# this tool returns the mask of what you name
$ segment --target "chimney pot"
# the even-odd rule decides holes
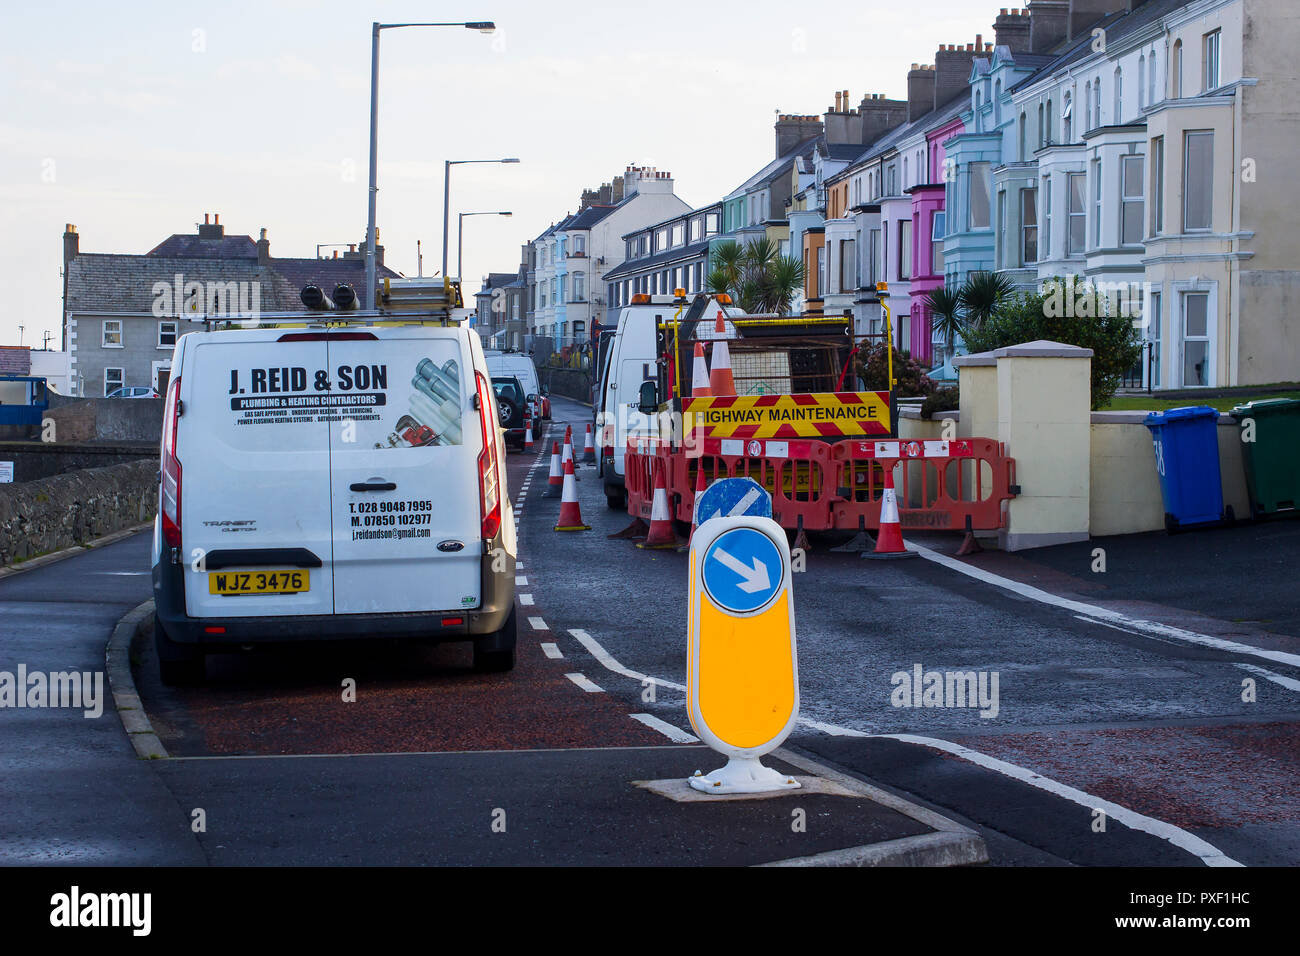
[[[204,224],[206,225],[210,224],[210,214],[205,213],[204,218]]]

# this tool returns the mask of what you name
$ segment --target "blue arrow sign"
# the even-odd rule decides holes
[[[701,577],[706,590],[715,603],[725,610],[740,614],[749,614],[767,605],[783,587],[785,572],[784,557],[776,542],[758,530],[742,527],[723,532],[706,550],[702,564]]]
[[[697,526],[711,518],[723,516],[737,516],[772,517],[772,506],[771,497],[761,484],[750,478],[726,478],[715,480],[700,496],[695,503],[695,518]]]

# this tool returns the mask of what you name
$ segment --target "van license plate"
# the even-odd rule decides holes
[[[303,570],[271,570],[254,572],[209,572],[209,590],[211,594],[232,595],[305,592],[309,590],[309,573]]]

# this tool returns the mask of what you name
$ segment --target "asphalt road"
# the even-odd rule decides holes
[[[906,822],[833,801],[807,804],[824,825],[810,840],[790,840],[783,813],[754,803],[719,828],[628,789],[628,780],[714,769],[723,760],[691,740],[684,707],[686,555],[606,538],[629,520],[608,510],[594,467],[579,467],[579,497],[590,532],[553,532],[559,501],[543,497],[549,446],[509,458],[510,491],[520,512],[520,664],[511,675],[474,675],[464,647],[329,646],[214,657],[206,686],[177,690],[157,683],[151,650],[143,647],[134,667],[146,708],[173,760],[136,761],[110,705],[94,720],[66,710],[0,710],[0,862],[219,863],[756,862],[845,845],[845,834],[906,834]],[[1114,626],[974,578],[935,561],[867,562],[818,542],[794,582],[803,717],[788,746],[967,823],[986,839],[993,865],[1295,865],[1300,859],[1300,799],[1294,785],[1300,753],[1300,668],[1251,653],[1251,646],[1295,654],[1295,609],[1271,564],[1300,558],[1294,524],[1272,523],[1217,532],[1226,560],[1246,568],[1259,550],[1268,584],[1252,590],[1196,561],[1197,537],[1110,539],[1108,577],[1082,570],[1092,552],[1057,548],[1041,555],[979,554],[968,567],[1237,642],[1210,646]],[[118,617],[149,596],[148,536],[141,536],[0,582],[0,668],[103,670],[103,645]],[[994,707],[897,707],[895,675],[973,670],[998,679]],[[556,396],[553,438],[571,421],[579,447],[591,410]],[[510,811],[512,839],[495,841],[487,819],[497,808]],[[356,704],[339,697],[344,676],[359,682]],[[201,807],[209,829],[195,833],[190,818]],[[1256,699],[1243,701],[1243,680],[1255,683]]]
[[[814,542],[805,571],[794,578],[803,718],[790,742],[1061,858],[1082,863],[1186,862],[1186,850],[1147,834],[1131,834],[1133,842],[1093,833],[1093,810],[1108,800],[1200,837],[1239,863],[1300,862],[1300,796],[1293,782],[1300,767],[1300,669],[1251,655],[1133,633],[1019,596],[926,560],[870,562]],[[627,525],[628,516],[607,511],[598,480],[580,485],[583,514],[594,530],[582,535],[547,534],[554,505],[544,500],[530,506],[522,524],[533,542],[544,535],[546,560],[531,570],[553,628],[566,635],[565,654],[590,649],[568,632],[578,628],[624,669],[681,686],[685,681],[686,554],[646,550],[604,536]],[[1111,559],[1101,598],[1135,601],[1186,627],[1190,615],[1211,611],[1235,638],[1256,633],[1232,623],[1233,619],[1280,624],[1259,646],[1300,649],[1288,636],[1300,618],[1295,594],[1286,594],[1300,551],[1300,523],[1232,528],[1234,562],[1250,567],[1250,550],[1267,584],[1251,590],[1243,573],[1218,576],[1199,554],[1216,555],[1193,535],[1103,540]],[[925,671],[977,671],[999,676],[997,713],[984,715],[975,707],[899,707],[891,698],[894,676],[919,666]],[[941,738],[1078,789],[1092,809],[929,747],[877,737],[898,734]],[[658,684],[655,703],[644,702],[644,680],[613,673],[591,658],[610,690],[684,729],[684,693]],[[1035,567],[1052,583],[1067,572],[1087,577],[1091,551],[1055,549],[1037,566],[1034,556],[977,555],[971,565]],[[555,398],[555,420],[586,423],[590,409]],[[1243,679],[1254,682],[1257,698],[1243,702]],[[1225,532],[1209,532],[1207,542],[1223,542]]]

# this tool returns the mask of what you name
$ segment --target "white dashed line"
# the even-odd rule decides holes
[[[641,713],[628,715],[633,719],[663,734],[675,743],[698,743],[699,739],[693,735],[682,730],[677,727],[650,714]]]
[[[519,602],[522,606],[533,606],[535,602],[533,596],[528,593],[521,593],[517,595]]]
[[[564,675],[580,688],[589,693],[603,692],[602,688],[592,682],[581,673],[571,673]]]
[[[516,585],[527,585],[528,583],[527,577],[523,575],[517,575],[515,579]]]
[[[534,630],[547,631],[549,629],[544,620],[540,617],[529,617],[528,620],[530,625]]]
[[[556,644],[551,642],[543,642],[540,645],[547,658],[554,659],[562,659],[563,655]]]

